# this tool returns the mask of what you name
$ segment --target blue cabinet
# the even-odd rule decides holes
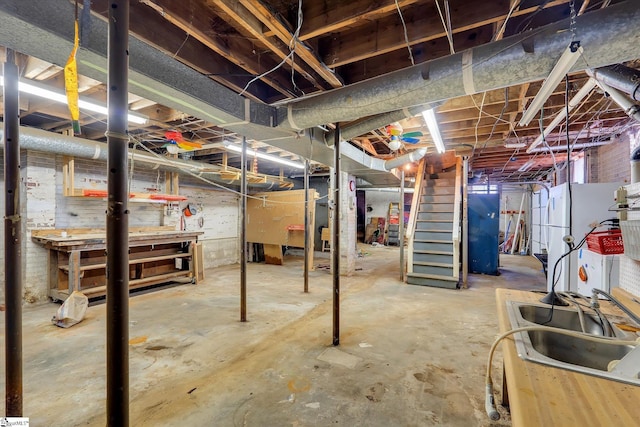
[[[494,275],[498,275],[498,265],[499,257],[498,253],[499,221],[500,216],[499,212],[500,200],[499,194],[468,194],[468,248],[469,272]]]

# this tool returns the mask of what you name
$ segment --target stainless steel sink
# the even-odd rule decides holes
[[[596,315],[585,313],[581,325],[579,312],[575,309],[569,309],[561,307],[553,307],[553,311],[549,305],[520,304],[518,308],[520,314],[523,319],[529,322],[541,325],[591,334],[601,336],[608,336],[604,330],[613,330],[614,335],[623,338],[627,337],[626,333],[617,328],[610,323],[606,324],[606,319],[603,321]]]
[[[614,337],[604,339],[610,342],[594,342],[583,338],[565,335],[550,329],[518,332],[514,334],[514,338],[519,357],[534,362],[640,386],[640,347],[629,345],[615,345],[612,341],[621,340],[633,341],[639,337],[635,334],[621,330],[611,325]],[[552,314],[550,306],[512,301],[507,301],[507,308],[512,328],[541,325],[561,330],[569,330],[579,332],[586,336],[590,335],[602,336],[605,328],[598,317],[585,313],[583,319],[586,333],[582,332],[578,310],[559,307],[554,307]]]

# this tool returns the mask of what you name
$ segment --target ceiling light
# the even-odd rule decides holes
[[[562,79],[575,64],[580,57],[583,51],[579,41],[574,41],[565,50],[547,78],[545,80],[539,91],[523,115],[519,123],[520,126],[527,126],[531,121],[539,112],[542,108],[544,104],[556,88]]]
[[[445,147],[439,129],[434,110],[432,108],[423,111],[422,114],[430,133],[436,147],[438,153],[445,153]]]
[[[530,159],[518,169],[518,172],[524,172],[531,168],[535,163],[536,162],[532,159]]]
[[[504,146],[506,148],[511,148],[515,149],[520,148],[524,148],[526,145],[526,143],[522,142],[512,142],[510,143],[505,143]]]
[[[527,149],[527,153],[531,153],[543,140],[548,137],[551,132],[567,117],[567,112],[571,112],[591,91],[596,86],[596,81],[591,77],[585,84],[568,103],[567,108],[563,108],[557,114],[552,121],[534,141]]]
[[[67,98],[65,94],[49,89],[35,82],[19,81],[18,88],[20,92],[47,99],[52,101],[61,103],[67,105]],[[108,116],[108,110],[106,106],[80,99],[77,103],[81,110],[93,112]],[[128,115],[128,121],[137,124],[146,124],[149,118],[129,112]],[[0,76],[0,86],[3,86],[3,76]]]
[[[302,169],[306,168],[304,164],[292,161],[279,157],[267,154],[247,148],[246,151],[247,155],[251,155],[262,159],[267,160],[278,163],[295,168]],[[233,143],[225,141],[224,144],[226,148],[232,151],[240,153],[242,152],[242,148],[239,146]]]

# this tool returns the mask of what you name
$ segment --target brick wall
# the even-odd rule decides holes
[[[590,177],[590,182],[606,183],[615,182],[621,182],[626,183],[630,182],[630,162],[629,164],[631,140],[637,140],[637,133],[632,131],[624,133],[612,143],[599,147],[591,152],[589,157]]]

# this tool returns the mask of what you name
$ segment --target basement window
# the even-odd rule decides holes
[[[473,194],[498,194],[499,191],[498,184],[488,185],[484,184],[486,185],[472,185],[468,187],[468,193]]]

